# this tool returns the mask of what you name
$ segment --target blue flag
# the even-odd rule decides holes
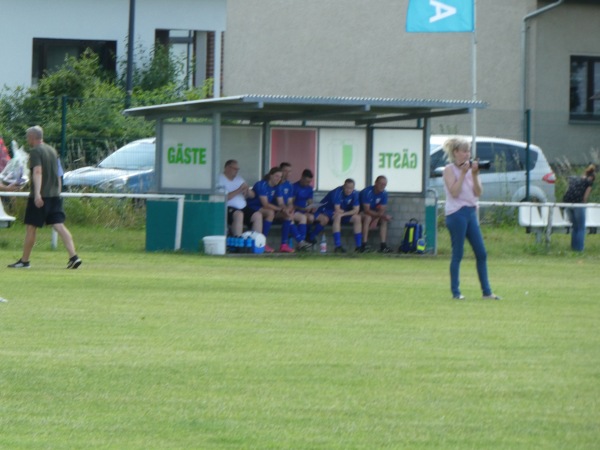
[[[474,15],[474,0],[409,0],[406,25],[406,32],[423,32],[427,33],[442,32],[470,32],[474,31],[475,22]]]

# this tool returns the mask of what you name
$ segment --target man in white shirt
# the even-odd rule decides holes
[[[237,160],[228,160],[225,164],[223,173],[219,175],[218,186],[223,187],[227,195],[227,218],[230,228],[232,236],[238,236],[242,234],[244,224],[256,232],[262,233],[262,217],[261,213],[252,209],[247,206],[246,198],[254,198],[255,194],[242,177],[238,173],[240,169]]]

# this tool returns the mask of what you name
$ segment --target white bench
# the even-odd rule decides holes
[[[526,227],[528,234],[532,228],[545,228],[548,223],[548,207],[542,207],[534,205],[526,206],[519,206],[519,218],[518,216],[520,226]]]
[[[600,227],[600,207],[588,207],[586,210],[586,227],[590,234],[597,234],[598,230]]]
[[[16,218],[7,214],[6,213],[3,206],[2,201],[0,198],[0,228],[8,228],[16,219]]]
[[[539,242],[542,234],[545,230],[549,240],[549,235],[554,232],[561,231],[569,233],[572,226],[571,222],[566,211],[568,204],[528,204],[519,206],[518,217],[519,225],[526,228],[527,233],[535,232],[537,236]],[[600,225],[600,205],[595,204],[592,206],[586,204],[586,228],[590,234],[596,234]]]

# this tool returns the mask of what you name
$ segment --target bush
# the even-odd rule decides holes
[[[65,198],[63,204],[67,219],[67,224],[98,226],[109,229],[127,228],[132,229],[144,229],[146,219],[146,209],[144,201],[139,200],[108,198]],[[3,199],[5,211],[20,220],[24,217],[27,201],[27,197],[12,197]]]
[[[46,73],[37,86],[30,88],[19,87],[13,88],[5,87],[0,93],[0,134],[6,142],[14,140],[22,144],[27,127],[38,124],[45,129],[45,141],[52,145],[61,153],[66,170],[83,165],[96,164],[103,156],[130,141],[155,135],[155,123],[141,118],[126,117],[122,113],[125,102],[125,87],[123,81],[101,71],[98,55],[88,49],[79,58],[67,57],[61,67],[51,73]],[[135,86],[131,100],[133,107],[205,98],[212,92],[212,81],[199,88],[187,89],[181,72],[183,65],[163,47],[159,46],[149,53],[138,48],[142,61],[134,73]],[[62,148],[62,135],[66,136],[66,146]]]

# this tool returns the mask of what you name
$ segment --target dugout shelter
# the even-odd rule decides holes
[[[358,191],[372,184],[377,175],[388,177],[389,211],[395,218],[388,230],[388,244],[395,246],[400,242],[404,222],[413,217],[425,224],[429,251],[436,252],[435,221],[431,224],[425,209],[433,203],[428,191],[430,118],[468,113],[487,106],[481,101],[344,97],[320,97],[257,95],[234,96],[133,108],[124,111],[124,115],[156,121],[156,177],[158,194],[186,194],[181,245],[184,250],[197,251],[203,236],[226,234],[225,211],[225,197],[215,184],[225,160],[237,159],[242,169],[242,175],[251,185],[272,167],[286,161],[292,164],[292,181],[296,181],[304,169],[309,168],[314,172],[316,197],[342,184],[346,178],[354,178]],[[160,202],[148,202],[147,250],[172,249],[170,231],[175,225],[168,218],[176,213]]]

